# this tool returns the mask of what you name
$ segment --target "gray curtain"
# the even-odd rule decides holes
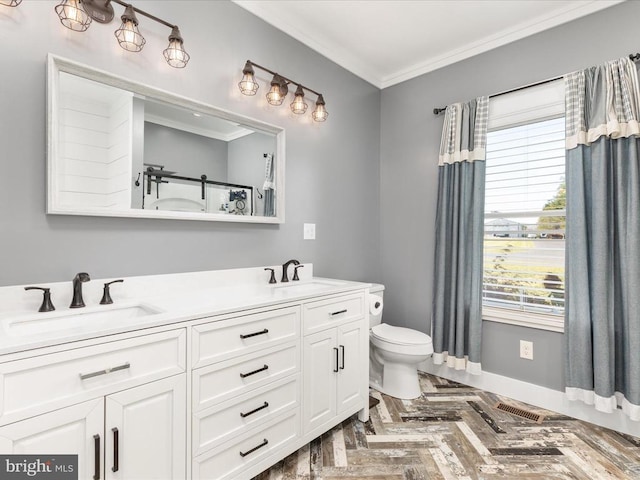
[[[488,97],[480,97],[470,102],[454,104],[447,107],[440,151],[436,236],[432,331],[435,364],[445,364],[456,369],[466,369],[469,373],[480,374],[480,369],[482,318],[481,314],[485,163],[485,154],[488,111]]]
[[[640,420],[640,162],[638,139],[638,85],[635,67],[627,58],[565,76],[567,104],[567,199],[565,340],[566,392],[569,399],[594,404],[598,411],[611,412],[619,407],[634,420]]]

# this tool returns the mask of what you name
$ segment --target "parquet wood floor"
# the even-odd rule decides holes
[[[372,396],[381,401],[370,410],[370,420],[364,425],[353,416],[252,480],[482,480],[505,479],[640,480],[640,438],[632,437],[588,423],[540,409],[497,395],[426,374],[421,374],[422,396],[415,400],[403,401],[372,391]],[[545,416],[539,424],[495,408],[498,400]]]

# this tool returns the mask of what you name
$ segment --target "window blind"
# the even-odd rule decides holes
[[[553,320],[561,323],[564,310],[564,251],[566,190],[565,183],[564,116],[490,131],[487,140],[484,245],[483,306],[558,316]]]

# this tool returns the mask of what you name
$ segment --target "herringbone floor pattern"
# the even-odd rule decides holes
[[[353,416],[252,480],[454,480],[527,479],[640,480],[640,438],[628,436],[584,422],[533,407],[480,390],[421,373],[422,397],[407,402],[372,392],[373,397],[382,401],[370,410],[371,419],[364,425]],[[543,414],[545,419],[539,424],[495,408],[498,401]]]

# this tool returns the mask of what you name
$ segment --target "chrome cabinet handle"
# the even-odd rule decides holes
[[[99,480],[100,478],[100,436],[101,435],[97,434],[93,436],[94,442],[94,471],[93,480]]]
[[[94,377],[111,373],[112,372],[128,369],[130,368],[130,362],[125,363],[125,364],[90,373],[86,374],[79,374],[81,380],[83,380]]]
[[[338,368],[339,363],[338,356],[339,356],[339,352],[338,348],[334,347],[333,349],[335,354],[335,367],[333,371],[335,373],[337,373],[339,370],[339,366]]]
[[[266,370],[269,368],[267,364],[266,363],[263,367],[247,373],[240,373],[240,377],[243,378],[253,375]]]
[[[257,412],[266,408],[269,406],[269,403],[265,401],[262,406],[255,408],[255,409],[245,413],[241,412],[240,411],[240,415],[243,419],[244,418],[253,414],[257,413]]]
[[[270,331],[266,328],[261,331],[249,334],[240,334],[240,338],[243,339],[244,339],[260,335],[266,334]]]
[[[262,443],[259,445],[251,449],[246,452],[242,452],[242,451],[239,452],[241,457],[244,457],[267,445],[268,444],[268,440],[266,439],[264,439]]]
[[[345,349],[344,345],[340,345],[339,347],[341,350],[341,357],[342,359],[341,366],[338,368],[342,370],[345,368]]]
[[[114,427],[115,428],[112,428],[113,435],[114,449],[114,454],[112,471],[116,473],[119,469],[119,433],[118,428]]]
[[[330,313],[331,316],[339,315],[340,314],[347,313],[347,309],[344,309],[342,310]]]

